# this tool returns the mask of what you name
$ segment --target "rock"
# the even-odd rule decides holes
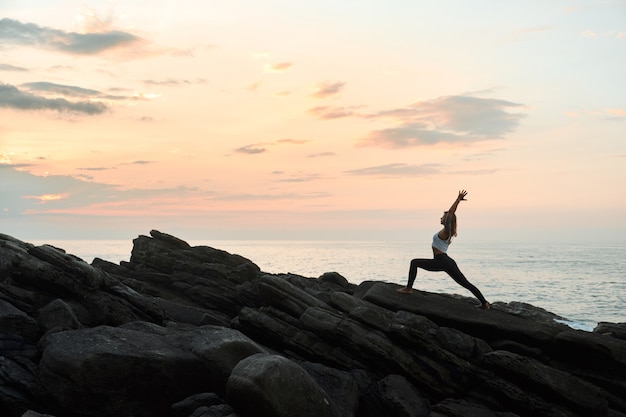
[[[480,338],[488,342],[497,339],[509,339],[525,344],[546,347],[551,345],[555,336],[559,333],[569,329],[565,324],[537,322],[494,309],[485,314],[483,310],[477,309],[472,304],[465,301],[439,295],[416,291],[409,296],[397,293],[393,284],[375,283],[367,292],[363,298],[368,301],[395,311],[402,310],[425,316],[442,326],[452,327]],[[442,308],[442,303],[447,308]]]
[[[7,302],[0,299],[0,333],[5,333],[18,335],[29,340],[37,340],[40,330],[35,319],[34,319],[24,312]]]
[[[47,414],[42,414],[32,410],[28,410],[21,416],[24,417],[54,417],[54,416]]]
[[[452,399],[447,399],[442,401],[433,407],[430,417],[520,417],[516,414],[507,412],[497,412],[489,409],[481,405],[462,400]]]
[[[607,415],[608,409],[607,401],[597,387],[563,371],[552,368],[533,359],[504,351],[487,352],[483,357],[483,363],[487,369],[516,381],[517,385],[541,397],[546,396],[558,403],[564,403],[563,407],[570,407],[581,414],[590,417]]]
[[[262,417],[340,417],[330,398],[306,371],[294,362],[281,356],[264,354],[257,354],[242,360],[234,369],[227,383],[227,399],[241,414]]]
[[[594,330],[593,332],[599,334],[611,336],[621,340],[626,340],[626,323],[616,323],[600,322]]]
[[[291,314],[295,317],[299,317],[308,307],[328,307],[325,303],[282,278],[267,274],[269,275],[263,275],[259,281],[259,291],[262,298],[267,304],[274,306]]]
[[[27,358],[0,356],[0,403],[3,414],[8,413],[19,416],[30,408],[39,408],[41,404],[36,399],[41,398],[43,393],[39,386],[37,375],[37,366]]]
[[[236,330],[215,326],[206,326],[201,328],[204,331],[194,336],[190,344],[191,352],[198,356],[207,367],[211,375],[215,390],[222,391],[234,367],[242,360],[249,356],[261,353],[266,353],[266,350],[243,334]]]
[[[523,302],[494,303],[491,311],[476,310],[470,298],[417,291],[410,295],[396,293],[397,285],[376,281],[351,284],[339,273],[329,272],[317,278],[263,272],[249,259],[206,246],[192,246],[174,236],[154,230],[135,239],[130,261],[117,264],[95,258],[91,265],[57,247],[33,245],[0,233],[0,408],[2,417],[42,416],[101,417],[246,417],[315,416],[368,417],[372,416],[485,417],[626,417],[626,341],[623,323],[600,323],[593,333],[576,330],[556,321],[565,319]]]
[[[404,377],[397,375],[389,375],[371,386],[368,391],[368,395],[361,405],[359,412],[360,416],[367,417],[428,417],[430,414],[430,408],[429,403],[414,386]]]
[[[172,405],[173,417],[188,417],[193,415],[197,410],[202,408],[202,414],[205,414],[211,407],[224,404],[224,401],[216,393],[202,393],[193,395],[179,402]]]
[[[75,313],[70,305],[60,299],[56,299],[51,302],[38,311],[38,318],[39,326],[45,331],[49,331],[53,329],[58,330],[64,330],[77,329],[81,327],[81,325]]]
[[[40,366],[40,379],[44,387],[59,405],[87,416],[107,416],[131,411],[136,416],[165,415],[171,404],[205,388],[223,388],[231,369],[243,358],[263,350],[250,340],[235,330],[209,326],[196,328],[170,329],[146,323],[132,323],[124,328],[103,326],[88,329],[60,332],[49,335],[42,341],[43,354]],[[154,392],[161,392],[159,396],[154,397]]]
[[[336,369],[317,363],[304,362],[299,364],[317,383],[329,396],[337,411],[339,416],[346,417],[354,417],[359,406],[360,390],[357,378],[353,373]]]
[[[140,416],[164,416],[172,404],[202,389],[206,385],[200,382],[208,371],[194,355],[179,348],[170,340],[157,335],[124,329],[103,326],[95,328],[60,332],[49,335],[42,343],[43,354],[40,365],[40,381],[55,403],[61,407],[86,416],[107,416],[129,414]],[[160,392],[155,397],[154,392]]]

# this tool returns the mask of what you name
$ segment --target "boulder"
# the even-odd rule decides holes
[[[591,417],[605,416],[608,411],[608,404],[600,389],[591,384],[563,371],[553,368],[534,359],[518,355],[512,352],[500,351],[485,353],[482,360],[486,368],[497,374],[504,375],[508,378],[515,381],[518,386],[541,397],[546,397],[564,407],[572,408],[576,412]]]
[[[389,375],[369,387],[367,396],[360,406],[359,415],[366,417],[430,417],[430,408],[429,401],[423,397],[421,393],[404,377],[397,375]]]
[[[234,369],[226,384],[227,394],[227,400],[243,415],[263,417],[340,417],[336,408],[327,394],[304,369],[294,362],[279,355],[257,354],[242,360]]]
[[[0,333],[4,333],[18,335],[29,340],[37,340],[40,333],[40,330],[36,320],[10,303],[0,299]]]

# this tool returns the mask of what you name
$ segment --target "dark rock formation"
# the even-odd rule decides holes
[[[601,323],[594,332],[577,331],[555,321],[555,315],[524,303],[496,303],[491,311],[477,310],[469,298],[421,292],[405,295],[396,293],[397,285],[371,281],[356,286],[334,271],[315,279],[291,274],[266,274],[248,259],[206,246],[192,247],[180,239],[157,231],[135,239],[130,261],[118,265],[96,258],[91,265],[50,245],[37,246],[0,234],[0,413],[1,417],[44,416],[69,417],[385,417],[575,417],[626,416],[626,334],[624,323]]]

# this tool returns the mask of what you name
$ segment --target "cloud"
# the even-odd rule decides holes
[[[337,154],[334,152],[319,152],[321,153],[316,153],[307,155],[307,157],[312,158],[323,157],[334,156]]]
[[[280,62],[282,63],[272,64],[266,64],[264,67],[266,72],[271,73],[280,73],[285,72],[292,68],[294,64],[289,62]]]
[[[590,30],[586,30],[580,33],[581,37],[592,39],[598,37],[598,34]]]
[[[408,177],[423,176],[436,175],[441,173],[439,169],[440,165],[438,164],[432,164],[414,165],[403,163],[393,163],[389,164],[344,171],[347,175],[366,176],[391,177]]]
[[[0,152],[0,169],[4,168],[17,169],[33,167],[34,165],[35,164],[27,163],[11,163],[8,157],[3,151],[1,154]]]
[[[17,20],[2,18],[0,22],[0,41],[4,43],[25,46],[40,47],[65,53],[77,55],[91,55],[122,47],[126,47],[143,41],[142,39],[128,32],[114,30],[91,33],[80,33],[63,31],[30,23],[23,23]]]
[[[261,85],[262,83],[259,81],[257,81],[245,88],[249,91],[256,93]]]
[[[321,106],[317,106],[319,107],[314,107],[308,110],[308,112],[318,118],[327,120],[341,118],[358,116],[359,115],[353,111],[354,107],[337,107]]]
[[[250,155],[263,153],[267,151],[266,146],[270,146],[288,144],[292,144],[299,145],[307,143],[309,141],[303,140],[286,138],[284,139],[279,139],[275,141],[271,142],[261,143],[252,144],[241,147],[234,150],[235,153],[247,154]]]
[[[332,194],[325,192],[313,192],[311,193],[279,193],[271,194],[267,193],[257,194],[248,193],[236,194],[222,194],[219,196],[215,196],[214,200],[225,201],[269,201],[292,200],[301,200],[316,199],[329,196]]]
[[[30,91],[47,92],[73,97],[97,97],[102,95],[102,93],[96,90],[82,88],[76,86],[64,85],[48,82],[31,82],[22,84],[22,86],[27,87]]]
[[[4,211],[4,216],[15,217],[46,213],[90,212],[90,208],[98,207],[109,212],[122,211],[127,210],[128,206],[142,199],[154,200],[152,199],[174,200],[197,193],[197,189],[185,187],[178,187],[170,189],[121,189],[114,185],[84,181],[72,176],[59,175],[37,176],[26,171],[18,170],[16,165],[0,164],[0,170],[2,177],[0,184],[0,194],[2,198],[0,209]],[[145,205],[141,210],[145,210]]]
[[[169,78],[165,80],[143,80],[144,84],[148,85],[159,86],[175,86],[188,85],[203,84],[208,81],[204,79],[190,80],[182,80]]]
[[[605,110],[609,120],[626,120],[626,110],[621,108],[611,108]]]
[[[524,107],[520,104],[498,99],[489,99],[466,96],[447,96],[431,100],[421,101],[404,108],[393,109],[367,115],[366,118],[385,119],[391,119],[396,125],[392,127],[373,131],[365,138],[359,141],[360,146],[375,146],[387,148],[402,148],[443,143],[470,143],[487,140],[500,139],[506,134],[514,130],[524,115],[520,113],[508,113],[506,109]]]
[[[248,155],[264,153],[266,150],[266,148],[262,147],[257,144],[251,144],[253,145],[248,145],[238,148],[234,150],[235,153],[248,154]]]
[[[310,182],[322,178],[321,174],[300,174],[302,173],[296,175],[292,175],[288,177],[283,177],[278,179],[277,182],[292,183],[299,183]],[[282,176],[284,173],[281,171],[274,171],[273,174]]]
[[[4,71],[19,72],[24,72],[28,71],[28,69],[11,65],[7,64],[0,64],[0,71]]]
[[[104,171],[112,169],[116,169],[115,168],[109,167],[78,167],[77,170],[86,171]]]
[[[602,117],[607,120],[618,121],[622,121],[626,120],[626,110],[621,108],[610,108],[602,110],[593,110],[573,111],[563,112],[566,116],[574,118],[587,117]]]
[[[155,163],[157,161],[141,160],[135,160],[137,161],[128,162],[120,164],[121,165],[146,165]]]
[[[109,108],[99,100],[116,100],[143,100],[160,97],[158,95],[152,94],[116,95],[106,94],[96,90],[70,85],[66,85],[47,82],[30,82],[19,85],[28,91],[21,90],[13,86],[0,84],[0,90],[4,95],[0,100],[0,106],[25,110],[40,110],[44,109],[91,114],[101,114]],[[71,101],[67,99],[77,99],[80,101]]]
[[[23,91],[14,86],[7,84],[0,84],[0,107],[22,110],[51,110],[59,112],[81,113],[91,115],[104,113],[108,109],[106,105],[100,102],[84,101],[70,101],[64,98],[48,98]],[[78,89],[72,92],[77,93]]]
[[[33,199],[39,201],[40,203],[44,203],[46,202],[59,200],[63,199],[68,198],[69,194],[68,193],[65,193],[61,194],[45,194],[34,196],[30,196],[26,195],[22,196],[22,198],[27,199]]]
[[[468,176],[469,175],[491,175],[501,171],[501,169],[495,168],[490,168],[492,169],[470,170],[454,171],[450,172],[451,174],[458,175]]]
[[[401,148],[442,143],[469,143],[486,140],[503,138],[505,134],[514,130],[525,115],[521,113],[509,113],[509,109],[523,108],[523,105],[500,99],[483,98],[466,95],[440,97],[436,99],[421,101],[408,106],[371,113],[355,111],[358,107],[342,107],[320,106],[309,109],[308,113],[318,118],[327,120],[350,117],[370,119],[389,120],[394,123],[392,127],[373,131],[357,143],[361,146],[377,146],[387,148]]]
[[[327,82],[329,81],[320,83],[316,86],[317,91],[309,96],[317,98],[325,98],[339,93],[345,86],[345,82]]]
[[[275,143],[280,144],[296,144],[294,145],[304,144],[310,141],[306,140],[304,140],[296,139],[284,138],[286,139],[280,139],[276,141],[275,142]]]

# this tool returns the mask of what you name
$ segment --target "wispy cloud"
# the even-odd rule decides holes
[[[170,86],[177,87],[179,86],[190,85],[204,84],[208,81],[205,79],[189,80],[183,79],[177,79],[170,78],[163,80],[143,80],[144,84],[154,86]]]
[[[355,112],[355,107],[342,107],[320,106],[311,108],[307,112],[318,118],[327,120],[331,119],[335,119],[349,117],[359,116],[359,114]]]
[[[156,161],[142,160],[135,160],[137,161],[126,162],[119,165],[147,165],[151,164],[156,163]]]
[[[381,165],[345,171],[345,173],[349,175],[366,176],[389,177],[406,177],[425,176],[436,175],[441,173],[440,169],[441,165],[437,164],[424,164],[420,165],[401,163],[393,163],[389,164]]]
[[[294,64],[290,62],[280,62],[282,63],[270,64],[266,64],[264,67],[266,72],[271,73],[280,73],[285,72],[292,68]]]
[[[506,112],[510,108],[523,108],[521,104],[499,99],[490,99],[466,96],[447,96],[431,100],[421,101],[404,108],[393,109],[367,115],[368,118],[388,118],[394,122],[395,126],[389,128],[373,131],[366,137],[359,141],[360,146],[375,146],[387,148],[401,148],[442,143],[466,143],[503,138],[505,134],[511,132],[516,128],[524,114]]]
[[[286,145],[301,145],[310,141],[306,140],[288,138],[284,138],[272,142],[258,143],[246,145],[235,149],[234,152],[237,153],[250,155],[259,154],[263,153],[267,151],[267,146]]]
[[[112,169],[116,169],[113,167],[78,167],[77,170],[82,171],[104,171]]]
[[[263,193],[255,194],[251,193],[233,194],[221,194],[213,198],[213,200],[226,201],[269,201],[292,200],[303,200],[316,199],[329,196],[332,194],[325,192],[297,193],[293,193]]]
[[[60,175],[37,176],[25,171],[19,170],[16,165],[0,164],[0,171],[3,179],[0,183],[0,193],[3,197],[0,206],[5,216],[16,217],[32,214],[47,213],[87,212],[94,207],[111,212],[126,210],[131,203],[145,199],[149,200],[160,199],[168,201],[196,195],[199,190],[188,187],[179,187],[168,189],[121,189],[115,185],[85,181],[72,176]],[[208,194],[204,190],[203,195]]]
[[[15,72],[24,72],[28,71],[28,69],[7,64],[0,64],[0,71]]]
[[[320,119],[327,120],[350,117],[387,120],[393,123],[392,127],[373,131],[357,143],[361,146],[376,146],[388,148],[400,148],[443,143],[464,143],[503,138],[505,134],[514,130],[525,115],[521,113],[511,113],[506,110],[524,108],[522,104],[499,99],[482,98],[468,95],[457,95],[422,101],[403,107],[373,112],[357,111],[358,107],[342,107],[320,106],[309,109],[308,113]]]
[[[574,118],[578,118],[587,116],[592,117],[602,117],[608,120],[618,121],[622,121],[626,120],[626,109],[618,108],[609,108],[602,110],[591,110],[573,111],[565,112],[564,114],[569,117]]]
[[[261,146],[262,145],[254,144],[250,144],[252,145],[248,145],[241,147],[240,147],[234,150],[235,153],[246,154],[250,155],[264,153],[266,150],[266,148]]]
[[[316,87],[316,91],[309,96],[316,98],[325,98],[337,94],[342,91],[345,86],[346,82],[331,82],[328,81],[320,83]]]
[[[17,20],[2,18],[0,22],[0,41],[6,44],[25,46],[39,47],[75,55],[89,55],[98,54],[110,50],[128,46],[142,42],[143,39],[127,32],[115,30],[87,33],[68,32],[48,27],[44,27],[31,23],[23,23]]]
[[[584,30],[586,31],[582,31],[580,34],[581,37],[591,39],[599,37],[597,36],[599,35],[591,30]]]
[[[0,84],[0,107],[22,110],[50,110],[59,112],[80,113],[91,115],[104,113],[108,109],[106,105],[100,102],[84,101],[70,101],[64,98],[48,98],[25,91],[21,90],[14,86],[7,84]],[[78,90],[71,91],[76,95]]]
[[[21,85],[31,91],[48,92],[73,97],[97,97],[102,95],[102,93],[96,90],[83,88],[78,86],[64,85],[48,82],[29,82]]]
[[[337,154],[334,152],[330,152],[321,152],[307,155],[307,157],[312,158],[325,157],[334,156]]]
[[[606,109],[605,111],[611,120],[626,120],[626,110],[621,108],[609,108],[611,109]]]
[[[286,138],[282,139],[279,139],[275,141],[275,143],[280,144],[291,144],[298,145],[308,143],[306,142],[310,142],[307,140],[297,139]]]
[[[322,178],[321,174],[306,174],[300,173],[292,175],[285,176],[283,172],[274,172],[274,174],[280,176],[280,178],[278,178],[278,182],[291,183],[301,183],[310,182]]]
[[[441,164],[417,164],[395,163],[388,164],[362,168],[346,171],[344,172],[349,175],[362,176],[371,176],[383,178],[408,177],[419,177],[440,175],[446,173],[458,175],[490,175],[501,170],[496,168],[473,170],[453,171],[447,172],[444,170],[445,166]]]
[[[0,107],[11,108],[23,110],[51,110],[62,112],[82,113],[91,115],[102,113],[109,109],[106,102],[111,101],[134,101],[158,98],[158,94],[148,94],[116,95],[104,93],[100,91],[72,85],[67,85],[41,81],[21,84],[20,88],[7,84],[0,84]]]

